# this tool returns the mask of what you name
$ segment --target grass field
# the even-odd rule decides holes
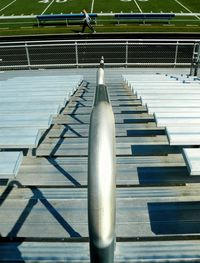
[[[124,26],[120,26],[116,27],[116,23],[111,19],[107,21],[105,18],[101,20],[97,30],[99,32],[124,32],[128,31],[133,32],[142,31],[149,32],[153,31],[154,32],[160,31],[165,32],[171,31],[176,32],[200,32],[200,15],[194,13],[200,13],[200,0],[0,0],[0,35],[19,34],[27,34],[28,30],[31,34],[36,33],[36,34],[49,31],[54,30],[53,31],[70,33],[75,29],[76,25],[66,28],[64,24],[54,25],[55,29],[40,28],[36,28],[36,22],[34,19],[24,20],[10,20],[2,19],[6,16],[18,16],[48,14],[75,13],[80,13],[83,8],[86,8],[89,12],[98,13],[108,13],[108,14],[121,12],[130,13],[130,12],[137,13],[165,13],[172,12],[180,15],[172,21],[172,25],[169,27],[163,23],[157,23],[146,26],[135,23],[128,23]],[[191,16],[180,16],[182,13],[190,15]]]
[[[71,13],[69,12],[77,13],[81,12],[82,9],[85,8],[89,11],[96,13],[105,12],[105,13],[116,12],[134,12],[138,13],[145,12],[158,12],[191,13],[200,13],[200,0],[0,0],[0,15],[29,15],[33,14],[38,15],[38,14],[65,13]]]

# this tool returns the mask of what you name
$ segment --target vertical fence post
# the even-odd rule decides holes
[[[126,65],[125,63],[126,68],[128,65],[128,41],[126,41],[126,52],[125,56],[126,56],[125,61]]]
[[[200,62],[200,41],[197,46],[196,60],[194,72],[194,76],[199,76],[199,72]]]
[[[76,65],[77,69],[79,64],[78,53],[78,44],[76,40],[75,43],[75,51]]]
[[[177,41],[176,44],[175,54],[174,63],[174,69],[176,66],[178,54],[179,42],[179,41]]]
[[[27,60],[27,64],[29,69],[31,69],[30,57],[29,52],[28,46],[26,42],[25,44],[25,48]]]
[[[193,49],[192,63],[191,61],[190,75],[193,76],[197,76],[198,74],[199,62],[200,64],[199,59],[200,61],[200,42],[196,43],[195,41]]]

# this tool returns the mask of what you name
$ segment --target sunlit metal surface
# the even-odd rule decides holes
[[[104,74],[103,63],[101,59],[100,67],[97,73],[97,84],[94,104],[90,120],[88,164],[88,212],[89,230],[90,244],[91,262],[101,262],[110,263],[114,261],[115,231],[116,203],[115,184],[116,186],[115,171],[115,125],[114,116],[110,102],[107,89],[104,82]]]

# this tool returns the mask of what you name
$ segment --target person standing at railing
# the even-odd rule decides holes
[[[96,33],[96,32],[91,24],[91,19],[86,10],[87,9],[83,9],[82,11],[85,17],[83,21],[83,25],[81,33],[84,33],[86,27],[89,27],[92,31],[92,33]]]

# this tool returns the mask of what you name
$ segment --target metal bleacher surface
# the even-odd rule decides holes
[[[88,131],[96,84],[96,68],[75,68],[73,69],[59,69],[0,72],[0,145],[1,150],[0,155],[0,262],[45,262],[90,263],[88,227],[87,190]],[[152,68],[105,68],[105,78],[115,118],[116,140],[116,238],[115,263],[142,262],[200,262],[200,197],[199,193],[200,173],[198,164],[193,162],[199,159],[199,138],[200,126],[198,121],[200,113],[199,79],[188,77],[188,69]],[[166,120],[166,124],[159,126],[157,120]],[[174,125],[168,125],[174,119]],[[179,119],[184,121],[179,126]],[[188,118],[188,112],[193,116]],[[193,154],[193,149],[197,155]]]

